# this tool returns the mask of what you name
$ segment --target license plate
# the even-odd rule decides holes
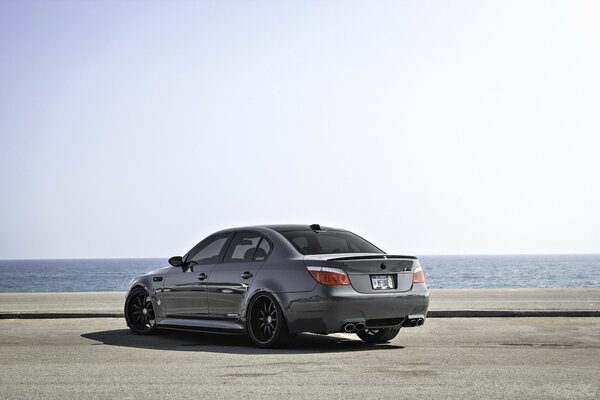
[[[394,289],[394,280],[392,275],[372,275],[371,278],[372,286],[374,290]]]

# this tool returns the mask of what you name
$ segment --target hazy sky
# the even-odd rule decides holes
[[[389,252],[419,254],[600,252],[600,2],[591,1],[319,1],[194,1],[0,1],[0,258],[159,257],[181,254],[206,235],[221,228],[262,223],[316,223],[347,228],[371,240]]]

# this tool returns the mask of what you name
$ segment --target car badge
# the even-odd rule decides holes
[[[385,270],[387,267],[388,266],[384,263],[382,263],[380,267],[381,267],[382,270]]]

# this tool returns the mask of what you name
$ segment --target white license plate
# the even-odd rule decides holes
[[[377,290],[394,289],[394,283],[393,276],[391,275],[372,275],[371,278],[372,285],[373,289]]]

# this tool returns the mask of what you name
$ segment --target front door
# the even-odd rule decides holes
[[[206,288],[209,277],[219,258],[229,237],[229,234],[210,236],[198,244],[183,258],[183,267],[174,267],[166,274],[163,287],[163,297],[167,316],[174,318],[200,318],[208,314],[208,302]]]

